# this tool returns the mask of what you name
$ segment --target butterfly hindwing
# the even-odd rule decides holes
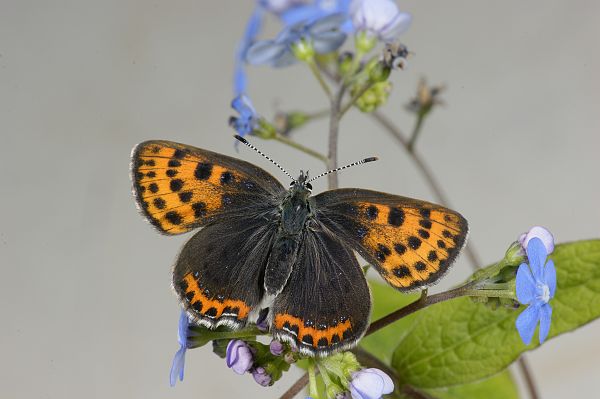
[[[302,353],[310,355],[326,355],[339,350],[353,346],[360,339],[367,329],[370,310],[370,293],[365,277],[351,249],[339,241],[332,232],[325,229],[316,222],[305,231],[297,263],[296,264],[283,291],[274,300],[271,330],[274,336],[280,340],[288,342]]]
[[[339,189],[325,192],[314,197],[317,218],[373,265],[387,282],[401,291],[408,291],[431,285],[439,280],[448,269],[465,243],[468,230],[467,222],[459,213],[438,205],[418,200],[373,191],[358,189]]]
[[[250,313],[258,306],[264,293],[262,277],[267,259],[277,227],[276,220],[270,222],[264,218],[244,218],[240,219],[228,219],[210,224],[194,235],[184,246],[176,262],[173,272],[173,286],[189,315],[198,323],[210,328],[226,325],[232,328],[240,328],[245,324]]]
[[[220,154],[190,146],[167,141],[146,141],[136,146],[132,153],[131,171],[133,183],[133,190],[139,207],[144,215],[162,234],[180,234],[205,224],[221,216],[237,214],[243,216],[248,214],[247,207],[271,205],[275,208],[285,193],[284,189],[276,179],[263,170],[247,162]]]

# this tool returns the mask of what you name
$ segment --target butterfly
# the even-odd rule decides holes
[[[167,235],[182,234],[201,227],[184,245],[173,268],[173,287],[192,321],[209,329],[223,325],[238,330],[268,307],[268,322],[273,336],[309,356],[323,356],[355,346],[367,330],[371,307],[370,291],[363,271],[353,251],[357,251],[390,285],[402,292],[417,290],[437,282],[450,267],[466,240],[467,222],[459,213],[429,202],[358,188],[334,189],[311,197],[311,180],[304,172],[286,188],[263,169],[242,160],[191,146],[168,141],[147,141],[139,144],[132,151],[131,170],[134,196],[142,215],[160,232]],[[239,140],[256,149],[243,138],[236,136]],[[358,163],[376,160],[370,157]]]

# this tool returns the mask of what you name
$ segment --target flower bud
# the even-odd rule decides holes
[[[394,384],[390,377],[381,370],[374,368],[369,368],[353,373],[350,385],[350,389],[353,399],[372,399],[381,398],[383,394],[388,394],[394,391]]]
[[[272,340],[269,346],[270,352],[275,356],[280,356],[283,354],[284,350],[284,346],[280,341],[276,340]]]
[[[310,41],[305,39],[301,39],[293,44],[291,47],[292,52],[297,59],[304,62],[309,62],[313,61],[315,55],[315,51],[313,46]]]
[[[250,370],[253,364],[253,356],[250,348],[244,341],[240,340],[233,340],[228,343],[226,354],[226,365],[230,368],[236,373],[241,375]]]
[[[264,387],[271,385],[272,381],[271,377],[263,367],[258,367],[252,371],[252,375],[255,381],[260,385]]]

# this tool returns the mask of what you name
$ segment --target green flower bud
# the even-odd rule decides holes
[[[372,84],[356,101],[356,106],[363,112],[371,112],[380,106],[386,103],[391,91],[391,83],[387,81]],[[362,88],[361,86],[354,86],[351,90],[351,95],[354,96],[358,94]]]
[[[382,62],[377,62],[369,71],[369,80],[374,83],[383,82],[387,80],[390,74],[391,69]]]
[[[277,132],[274,126],[265,120],[266,119],[261,118],[258,122],[258,126],[250,133],[254,136],[256,136],[266,140],[272,139],[276,137]]]

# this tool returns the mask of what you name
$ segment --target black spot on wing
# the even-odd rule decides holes
[[[393,226],[395,227],[399,227],[403,224],[405,216],[404,212],[399,208],[395,207],[391,207],[388,216],[388,223]]]
[[[212,164],[208,163],[198,163],[194,173],[195,177],[200,180],[206,180],[211,176],[212,172]]]

